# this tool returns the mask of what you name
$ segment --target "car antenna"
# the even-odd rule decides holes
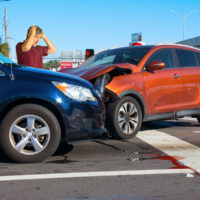
[[[9,75],[11,80],[15,80],[15,77],[13,73],[13,66],[11,61],[11,66],[10,64],[11,70]]]

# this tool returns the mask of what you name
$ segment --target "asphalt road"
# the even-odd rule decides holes
[[[9,199],[41,199],[64,200],[157,200],[199,200],[200,192],[200,178],[199,174],[200,170],[200,159],[197,158],[200,146],[200,125],[194,120],[185,118],[180,120],[146,123],[136,138],[129,140],[120,141],[111,139],[106,136],[90,141],[79,142],[69,146],[62,144],[55,155],[51,157],[43,163],[31,164],[21,164],[11,163],[1,152],[0,159],[0,200]],[[155,140],[159,137],[159,141]]]

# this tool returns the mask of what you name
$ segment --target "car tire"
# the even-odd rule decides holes
[[[9,158],[16,162],[29,163],[40,162],[44,160],[55,152],[59,144],[61,136],[61,131],[59,123],[57,119],[51,111],[44,107],[40,105],[34,104],[24,104],[15,107],[11,110],[8,113],[4,118],[1,124],[0,129],[0,144],[2,149]]]
[[[114,102],[110,103],[107,105],[106,118],[106,127],[108,131],[114,138],[119,139],[128,139],[133,138],[137,134],[141,127],[142,121],[142,114],[141,109],[139,104],[134,98],[129,96],[126,96]]]

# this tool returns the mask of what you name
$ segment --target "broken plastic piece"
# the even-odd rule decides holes
[[[140,161],[144,160],[144,158],[140,158],[136,157],[137,158],[132,157],[128,160],[133,161]]]
[[[186,173],[185,176],[185,177],[192,178],[194,177],[194,174],[190,173]]]

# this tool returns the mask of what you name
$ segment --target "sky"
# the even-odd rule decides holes
[[[95,49],[95,52],[110,48],[116,47],[127,46],[131,40],[131,34],[141,32],[143,41],[147,44],[166,43],[174,43],[183,39],[183,35],[182,28],[183,22],[182,18],[169,11],[174,10],[184,17],[195,9],[199,10],[185,18],[185,38],[188,39],[193,37],[200,36],[200,0],[12,0],[4,2],[0,2],[0,36],[3,42],[5,41],[4,25],[4,11],[7,7],[8,21],[8,26],[9,36],[14,38],[14,45],[26,38],[27,30],[31,25],[36,25],[40,26],[49,39],[53,42],[57,49],[56,56],[62,51],[84,50],[87,48]],[[39,44],[44,45],[43,40]]]

